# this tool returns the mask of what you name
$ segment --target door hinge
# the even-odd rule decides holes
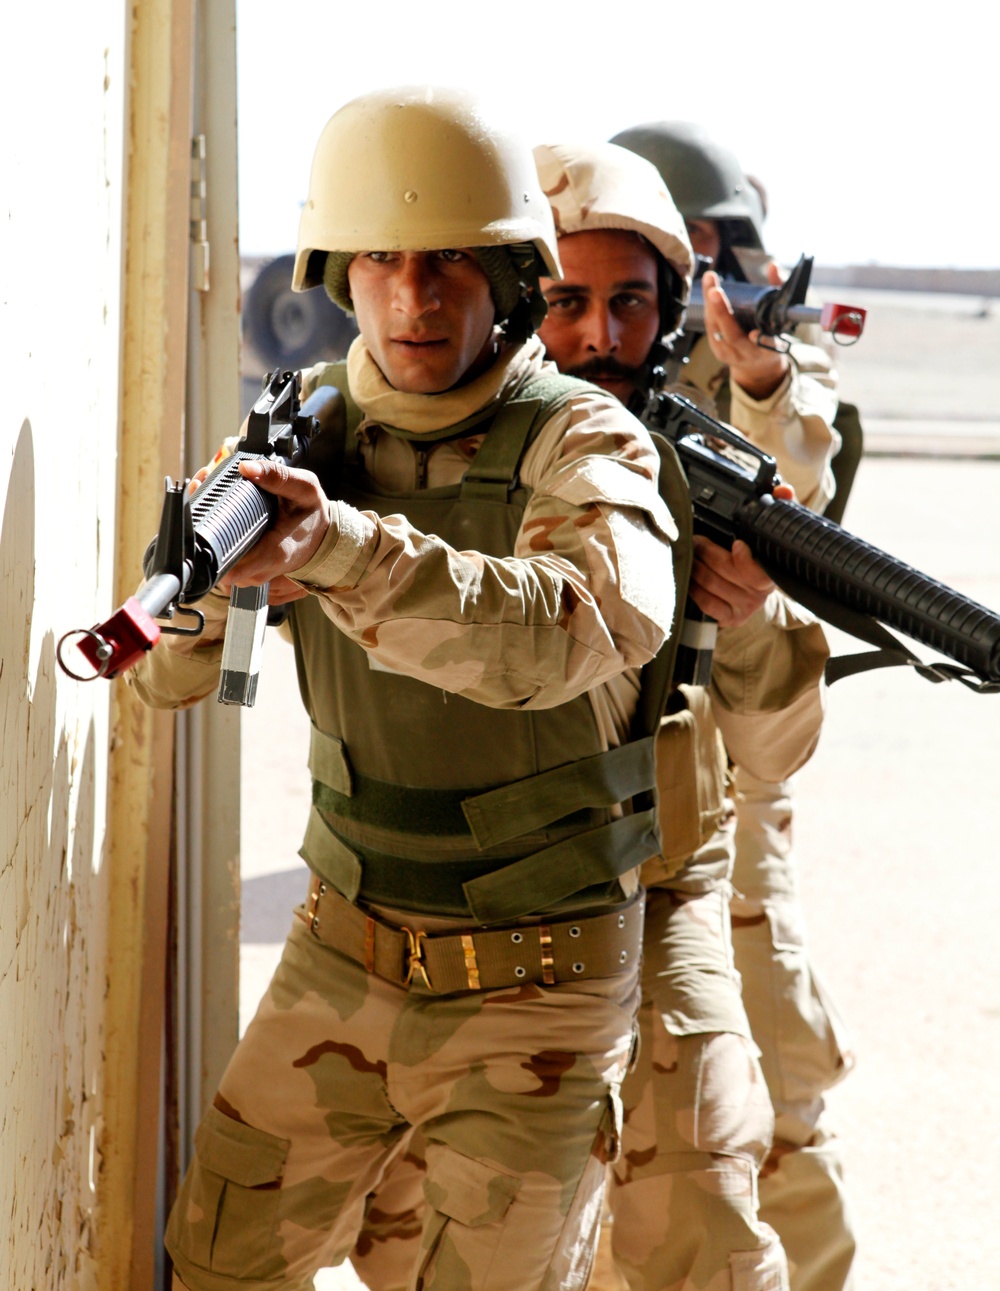
[[[206,293],[209,289],[209,250],[206,201],[207,186],[206,171],[206,135],[200,134],[191,139],[190,207],[190,238],[192,246],[191,267],[192,284],[195,290]]]

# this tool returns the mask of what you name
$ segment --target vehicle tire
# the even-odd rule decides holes
[[[320,287],[303,293],[292,292],[291,284],[294,256],[289,253],[272,260],[261,269],[247,293],[243,314],[244,337],[267,370],[295,369],[323,359],[342,359],[357,333],[355,322],[329,299]]]

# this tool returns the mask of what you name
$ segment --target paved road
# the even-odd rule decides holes
[[[1000,860],[996,811],[1000,745],[1000,696],[974,696],[956,684],[933,686],[910,674],[888,669],[838,683],[830,692],[828,720],[818,753],[799,778],[796,839],[814,955],[853,1033],[859,1066],[829,1098],[844,1138],[861,1239],[858,1291],[966,1291],[1000,1286],[1000,948]],[[845,520],[846,526],[919,568],[1000,610],[1000,563],[995,525],[1000,494],[1000,462],[878,459],[863,464]],[[304,878],[295,855],[307,809],[306,740],[288,649],[276,640],[268,643],[258,705],[244,720],[244,755],[288,810],[264,828],[249,801],[245,813],[243,954],[245,1018],[264,987]],[[340,1291],[359,1285],[345,1272],[321,1274],[317,1288]]]

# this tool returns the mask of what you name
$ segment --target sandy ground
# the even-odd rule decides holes
[[[830,692],[828,718],[819,750],[797,781],[796,844],[813,953],[854,1037],[858,1068],[829,1097],[842,1137],[860,1237],[857,1291],[953,1291],[1000,1286],[1000,1107],[996,1074],[1000,1068],[1000,849],[989,806],[996,788],[1000,742],[1000,696],[976,696],[955,683],[933,686],[908,671],[884,670],[839,682]],[[282,809],[280,816],[263,821],[251,796],[244,805],[241,1019],[245,1025],[277,959],[293,905],[302,898],[306,873],[296,854],[307,811],[306,722],[297,699],[290,650],[277,637],[268,641],[257,706],[244,719],[244,760]],[[863,464],[845,519],[845,527],[988,605],[1000,609],[1000,573],[996,524],[1000,461],[874,458]],[[949,348],[949,394],[923,377],[933,358],[941,378],[941,354],[928,349],[900,366],[900,341],[877,343],[874,308],[869,327],[870,359],[853,350],[843,364],[844,393],[881,411],[879,433],[906,435],[906,416],[944,422],[957,434],[973,420],[995,446],[1000,370],[983,356],[1000,353],[1000,321],[974,316],[973,302],[960,301],[961,310],[921,317],[913,302],[894,306],[904,335],[918,348],[929,329],[949,337],[974,335],[980,362],[974,371]],[[320,1291],[345,1291],[360,1285],[348,1269],[320,1274]],[[879,368],[897,395],[876,402]],[[853,648],[847,639],[830,632],[835,649]]]

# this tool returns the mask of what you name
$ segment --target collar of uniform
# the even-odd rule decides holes
[[[429,436],[480,415],[485,415],[512,396],[530,375],[541,368],[544,352],[541,342],[534,336],[519,346],[505,348],[496,362],[474,381],[439,394],[411,394],[398,391],[388,383],[372,357],[362,337],[357,337],[347,355],[347,373],[350,392],[366,419],[416,435]]]

